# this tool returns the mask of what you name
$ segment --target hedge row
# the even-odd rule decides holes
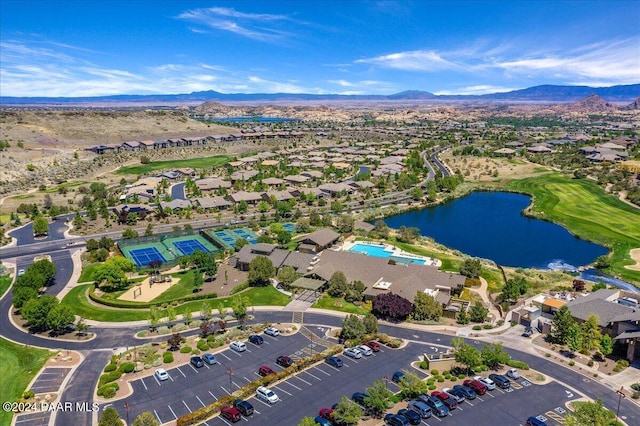
[[[343,349],[342,345],[337,345],[322,352],[298,361],[291,366],[281,371],[274,375],[269,375],[253,381],[242,388],[237,390],[231,395],[227,395],[221,398],[217,401],[207,406],[193,412],[185,415],[177,419],[177,426],[188,426],[202,422],[213,416],[224,406],[231,405],[236,398],[245,398],[253,395],[259,386],[266,386],[289,377],[296,373],[324,360],[326,357],[340,353]]]
[[[527,363],[521,361],[510,359],[505,364],[511,367],[520,369],[525,370],[529,370],[530,368]]]
[[[122,376],[122,372],[118,370],[116,370],[104,374],[100,376],[99,380],[98,385],[99,388],[108,383],[113,382],[117,380]]]
[[[88,293],[90,299],[96,303],[111,307],[131,309],[141,309],[148,308],[152,306],[157,306],[159,302],[134,302],[115,299],[103,299],[95,294],[95,287],[91,287]],[[187,302],[196,300],[213,299],[217,299],[217,293],[208,293],[204,294],[199,294],[180,297],[163,303],[182,302]]]

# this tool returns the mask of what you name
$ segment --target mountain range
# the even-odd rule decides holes
[[[94,104],[108,105],[125,104],[152,105],[164,104],[169,105],[186,104],[211,101],[227,102],[258,101],[266,102],[287,101],[291,102],[312,101],[421,101],[428,100],[438,101],[513,102],[573,102],[594,94],[609,102],[632,102],[640,97],[640,84],[605,87],[542,85],[507,92],[478,95],[436,95],[427,91],[411,90],[389,95],[360,95],[279,93],[269,94],[244,94],[240,93],[228,94],[212,91],[202,91],[185,94],[119,95],[88,97],[16,97],[0,96],[0,105],[36,105]]]

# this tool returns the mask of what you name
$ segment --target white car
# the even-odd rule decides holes
[[[165,369],[159,368],[158,370],[157,368],[154,374],[158,381],[164,381],[169,379],[169,376]]]
[[[362,354],[358,349],[354,348],[347,348],[343,351],[345,355],[355,359],[360,359],[362,356]]]
[[[490,379],[486,377],[479,376],[475,376],[474,379],[479,381],[485,385],[487,389],[488,390],[493,391],[491,390],[495,390],[496,386],[494,382]]]
[[[243,352],[247,350],[245,343],[240,341],[234,341],[230,343],[230,348],[237,352]]]
[[[361,345],[357,347],[357,351],[358,350],[365,356],[371,356],[373,353],[372,349],[369,347],[365,345]]]
[[[274,404],[279,401],[279,398],[275,392],[268,388],[263,386],[261,386],[256,389],[256,397],[270,404]]]
[[[280,330],[274,327],[269,327],[264,330],[264,333],[270,336],[279,336],[280,334]]]
[[[507,371],[506,375],[511,378],[515,380],[517,380],[521,378],[521,376],[518,372],[516,368],[512,368]]]
[[[21,276],[25,274],[25,270],[23,269],[19,269],[17,275],[17,276]]]

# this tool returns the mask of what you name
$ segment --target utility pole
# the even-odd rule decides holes
[[[232,368],[230,367],[227,368],[227,373],[229,376],[229,393],[231,394],[233,393],[232,386],[232,379],[234,372]]]
[[[616,423],[618,422],[619,416],[619,411],[621,403],[622,398],[626,398],[626,396],[623,391],[624,387],[622,385],[620,389],[615,391],[615,392],[619,394],[619,399],[616,414]]]
[[[127,425],[130,425],[129,416],[130,407],[128,403],[128,402],[125,401],[124,406],[126,411]]]

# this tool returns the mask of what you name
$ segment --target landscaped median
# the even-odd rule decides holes
[[[231,394],[223,397],[217,401],[209,405],[177,419],[177,426],[187,426],[200,423],[212,417],[218,413],[222,407],[231,405],[235,399],[253,396],[257,388],[261,386],[267,386],[278,382],[288,378],[307,368],[324,361],[326,357],[340,353],[343,349],[343,345],[336,345],[322,352],[298,361],[291,366],[277,373],[256,380],[239,389]]]

